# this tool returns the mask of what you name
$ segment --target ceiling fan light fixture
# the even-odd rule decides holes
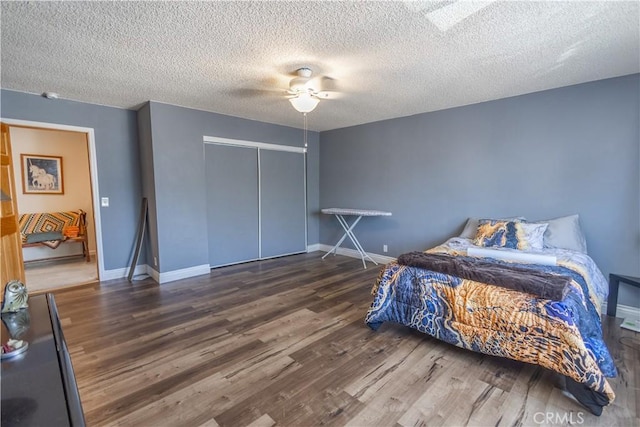
[[[290,89],[293,91],[308,90],[310,82],[312,73],[312,69],[305,67],[296,70],[297,77],[293,78],[290,82]]]
[[[308,77],[294,77],[290,82],[290,90],[293,91],[305,91],[310,89],[310,78]]]
[[[297,111],[302,113],[306,113],[310,112],[314,110],[318,104],[320,100],[307,92],[302,92],[296,96],[289,99],[292,105]]]

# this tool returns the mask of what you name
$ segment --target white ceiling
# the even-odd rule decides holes
[[[1,88],[37,93],[48,91],[58,92],[62,98],[133,109],[150,100],[301,128],[303,119],[283,96],[294,71],[303,65],[326,77],[324,89],[337,89],[343,94],[339,99],[323,101],[309,116],[309,128],[320,131],[469,104],[585,82],[640,72],[640,2],[603,1],[493,2],[444,31],[434,24],[434,12],[455,2],[450,1],[420,2],[92,2],[1,2]]]

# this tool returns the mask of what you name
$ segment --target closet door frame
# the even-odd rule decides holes
[[[258,251],[259,259],[264,259],[273,258],[281,256],[291,255],[298,252],[287,254],[281,254],[268,257],[263,257],[262,252],[262,207],[261,178],[260,150],[266,150],[290,152],[303,154],[303,175],[304,197],[304,225],[305,229],[304,236],[306,253],[308,246],[308,223],[307,180],[307,148],[244,140],[207,136],[203,136],[203,144],[214,144],[250,148],[256,148],[258,169]]]

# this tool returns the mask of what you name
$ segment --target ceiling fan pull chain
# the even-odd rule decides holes
[[[307,112],[303,113],[303,117],[304,125],[303,124],[304,130],[304,138],[303,136],[304,148],[307,149],[308,147],[308,137],[307,135],[308,131]]]

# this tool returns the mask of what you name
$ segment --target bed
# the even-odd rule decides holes
[[[509,238],[518,233],[523,241],[522,221],[518,220],[484,220],[475,233],[449,239],[444,243],[425,252],[424,259],[446,261],[448,265],[457,268],[456,264],[470,265],[469,271],[453,274],[451,270],[437,271],[423,267],[434,265],[420,263],[420,253],[405,254],[383,267],[372,290],[374,299],[364,321],[375,331],[385,322],[400,323],[444,341],[466,349],[538,365],[564,375],[569,392],[594,414],[600,415],[603,407],[611,403],[615,396],[607,378],[616,376],[616,368],[603,339],[600,318],[601,305],[608,293],[608,285],[603,275],[585,251],[570,245],[553,245],[553,237],[565,237],[553,222],[537,228],[534,246],[518,247],[518,237],[509,244]],[[521,274],[565,281],[560,293],[545,293],[550,287],[533,291],[529,288],[484,282],[476,276],[475,262],[510,277],[511,269]],[[478,250],[491,250],[492,256],[468,256]],[[483,234],[481,229],[486,223],[491,232]],[[577,217],[571,220],[577,224]]]

